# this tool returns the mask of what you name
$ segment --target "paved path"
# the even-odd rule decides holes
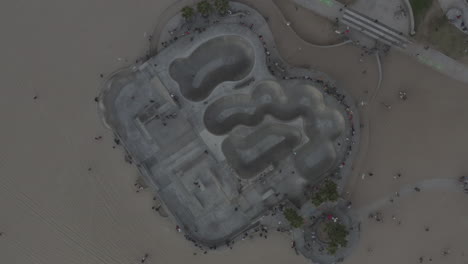
[[[431,49],[425,50],[422,45],[415,43],[410,43],[404,48],[400,48],[401,51],[407,53],[407,54],[416,58],[421,62],[454,79],[463,82],[468,83],[468,66],[465,65],[443,54],[436,50]],[[295,0],[296,3],[317,13],[332,20],[339,19],[343,19],[344,10],[344,6],[340,3],[334,0]],[[360,41],[365,36],[362,34],[357,34],[358,39],[354,39]],[[350,34],[350,38],[354,38],[356,34]],[[388,27],[393,28],[393,25],[387,25]],[[353,31],[359,33],[358,29]]]

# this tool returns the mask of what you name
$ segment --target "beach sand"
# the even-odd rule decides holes
[[[124,151],[119,147],[113,149],[113,137],[99,119],[94,98],[99,92],[104,77],[144,56],[149,44],[147,36],[157,24],[159,15],[170,5],[170,0],[154,1],[88,1],[25,1],[19,0],[0,3],[1,61],[0,117],[3,123],[0,133],[0,233],[0,263],[123,263],[137,263],[145,253],[149,253],[148,263],[309,263],[290,248],[290,240],[287,234],[271,234],[267,240],[259,238],[237,243],[232,250],[203,253],[195,249],[175,229],[174,224],[152,211],[152,194],[147,191],[136,193],[133,184],[138,176],[137,169],[124,162]],[[430,179],[453,179],[468,171],[466,133],[468,126],[465,116],[468,112],[466,85],[453,81],[410,58],[397,52],[391,52],[383,61],[384,83],[375,99],[361,111],[370,133],[362,135],[369,148],[361,150],[354,172],[346,189],[356,211],[363,214],[369,210],[381,210],[386,218],[384,223],[376,223],[364,217],[360,242],[346,263],[417,263],[419,256],[433,257],[432,263],[468,263],[466,240],[468,233],[466,204],[468,196],[459,192],[456,186],[431,182]],[[271,1],[261,0],[252,4],[268,17],[280,51],[290,63],[326,72],[358,100],[368,100],[375,89],[378,77],[374,57],[365,57],[364,63],[358,63],[360,49],[348,46],[326,50],[310,47],[281,22]],[[393,203],[386,202],[397,190],[420,184],[422,192],[409,192]],[[407,90],[409,99],[404,103],[398,100],[398,89]],[[403,222],[399,226],[392,223],[392,213]],[[361,179],[361,173],[373,171],[375,176]],[[450,248],[449,256],[441,256],[443,248]],[[392,176],[400,170],[403,176],[397,180]],[[392,104],[390,111],[382,106],[381,102]],[[424,231],[425,224],[431,227],[429,232]],[[307,30],[296,30],[305,35]],[[104,137],[99,141],[94,140],[98,136]]]

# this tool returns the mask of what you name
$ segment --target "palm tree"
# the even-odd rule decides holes
[[[298,214],[295,209],[290,208],[286,208],[288,209],[284,210],[284,215],[287,220],[288,220],[292,227],[296,228],[300,228],[304,223],[304,221],[303,217]]]
[[[193,8],[188,6],[184,7],[183,7],[181,11],[182,13],[182,17],[186,19],[187,20],[189,20],[194,16],[195,12]]]
[[[203,0],[197,4],[197,10],[202,16],[206,17],[210,15],[212,13],[213,9],[212,5],[206,0]]]
[[[214,3],[214,5],[217,10],[221,15],[225,15],[227,12],[229,8],[229,1],[227,0],[215,0]]]
[[[349,233],[346,226],[340,223],[331,222],[327,222],[325,226],[325,230],[330,240],[328,247],[328,252],[331,254],[335,254],[338,249],[338,248],[347,246],[347,237]]]

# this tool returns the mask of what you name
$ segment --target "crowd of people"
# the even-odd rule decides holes
[[[467,193],[468,193],[468,177],[466,176],[462,176],[459,178],[459,182],[462,184],[464,192]]]

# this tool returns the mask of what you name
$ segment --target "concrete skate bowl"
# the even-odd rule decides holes
[[[239,36],[231,35],[217,37],[209,40],[197,47],[188,57],[177,59],[171,63],[169,71],[172,78],[179,84],[182,95],[192,101],[199,101],[203,100],[221,83],[227,81],[239,81],[246,77],[252,70],[254,63],[254,50],[250,43],[245,39]]]
[[[99,97],[99,101],[98,106],[99,110],[98,112],[105,126],[109,128],[117,129],[118,126],[121,126],[121,121],[116,113],[119,112],[118,108],[121,107],[115,100],[123,90],[137,80],[136,74],[131,69],[127,68],[123,68],[118,70],[111,74],[109,78],[104,82],[103,88]],[[124,133],[125,131],[120,132]]]
[[[297,128],[291,126],[279,124],[271,124],[262,126],[252,133],[246,136],[229,136],[222,144],[222,150],[230,164],[241,178],[249,179],[253,177],[263,170],[265,170],[270,164],[274,164],[282,160],[287,156],[292,153],[294,148],[299,145],[301,138],[301,131]]]
[[[326,105],[322,94],[314,87],[308,84],[296,84],[285,89],[278,83],[274,81],[264,81],[257,85],[250,95],[241,94],[226,96],[221,98],[209,105],[204,114],[204,122],[207,129],[212,133],[218,135],[228,134],[238,126],[254,127],[261,124],[267,114],[278,120],[286,122],[299,118],[303,119],[303,133],[308,139],[306,143],[296,150],[295,161],[296,167],[303,177],[312,179],[331,169],[337,163],[337,154],[334,147],[334,142],[345,130],[345,122],[342,114],[331,106]],[[293,149],[300,143],[296,142],[300,137],[293,126],[284,126],[276,131],[261,128],[242,139],[235,138],[232,133],[223,143],[222,150],[231,166],[244,178],[248,178],[261,171],[271,164],[293,153]],[[252,138],[257,138],[257,141],[252,141]],[[289,128],[291,132],[286,133]]]

